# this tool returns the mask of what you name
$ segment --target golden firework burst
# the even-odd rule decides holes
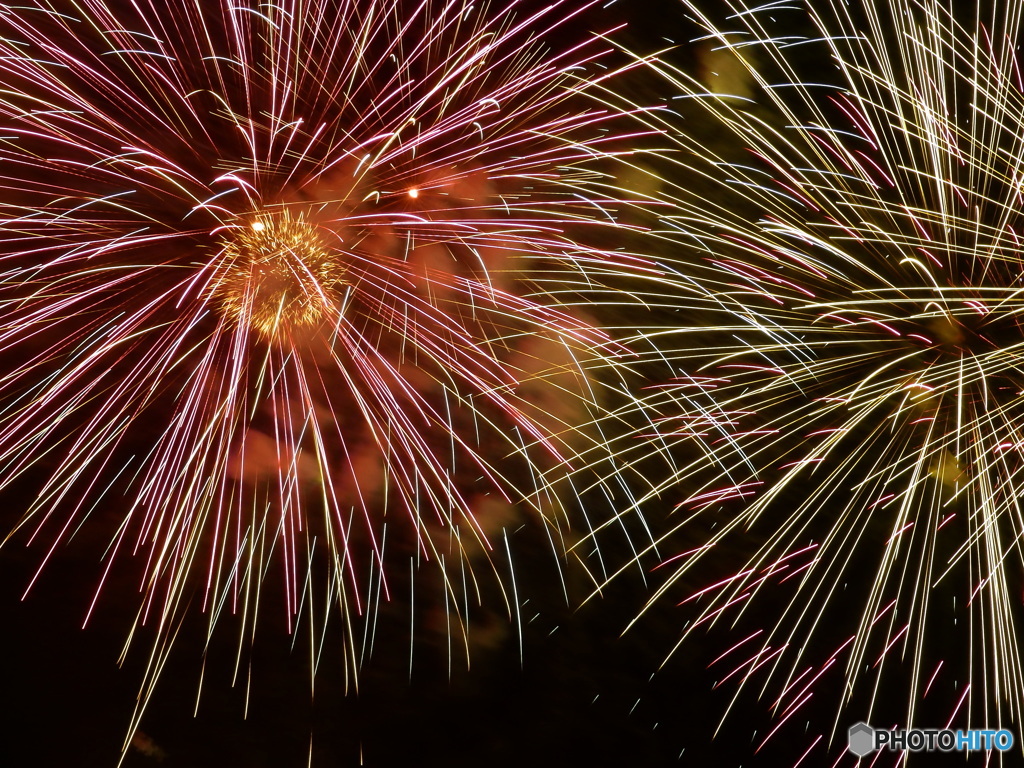
[[[224,316],[241,326],[252,330],[268,341],[294,340],[331,321],[341,306],[346,280],[346,268],[342,254],[328,245],[329,240],[321,228],[303,216],[284,211],[280,213],[262,213],[232,229],[222,242],[215,277],[210,286],[211,297]]]

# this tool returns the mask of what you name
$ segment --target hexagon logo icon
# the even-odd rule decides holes
[[[848,741],[849,751],[861,758],[874,750],[874,729],[863,722],[859,722],[849,728],[848,733]]]

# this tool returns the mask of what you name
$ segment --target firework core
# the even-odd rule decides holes
[[[216,277],[212,283],[211,295],[223,316],[240,326],[250,329],[269,341],[293,340],[333,321],[337,313],[346,280],[346,267],[340,253],[334,248],[328,247],[323,234],[315,224],[286,212],[259,215],[248,224],[233,228],[222,242]]]

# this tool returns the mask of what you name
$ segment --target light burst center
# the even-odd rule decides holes
[[[334,319],[339,311],[346,282],[347,269],[343,256],[337,249],[329,247],[321,230],[309,220],[286,213],[260,214],[248,224],[233,229],[222,241],[215,278],[212,283],[211,296],[223,316],[233,323],[253,331],[268,341],[287,341],[309,333]]]

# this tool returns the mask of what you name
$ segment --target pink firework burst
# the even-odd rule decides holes
[[[566,509],[575,500],[574,471],[614,458],[599,426],[604,388],[613,388],[626,353],[583,307],[608,295],[609,280],[650,275],[646,262],[610,246],[629,202],[614,182],[614,168],[637,136],[629,107],[607,102],[609,70],[596,68],[610,48],[598,38],[571,45],[560,30],[594,4],[569,2],[497,10],[441,1],[224,3],[36,3],[0,10],[0,300],[3,304],[0,448],[4,485],[29,477],[37,483],[16,531],[55,550],[85,524],[110,531],[97,598],[122,561],[144,562],[137,624],[156,628],[146,691],[158,675],[188,602],[197,595],[211,627],[230,613],[251,638],[265,575],[283,572],[286,622],[341,615],[351,668],[358,666],[360,629],[391,596],[390,561],[440,569],[447,625],[468,649],[467,622],[487,578],[500,584],[501,612],[517,616],[516,590],[498,575],[511,568],[510,529],[536,525],[564,563],[591,523]]]

